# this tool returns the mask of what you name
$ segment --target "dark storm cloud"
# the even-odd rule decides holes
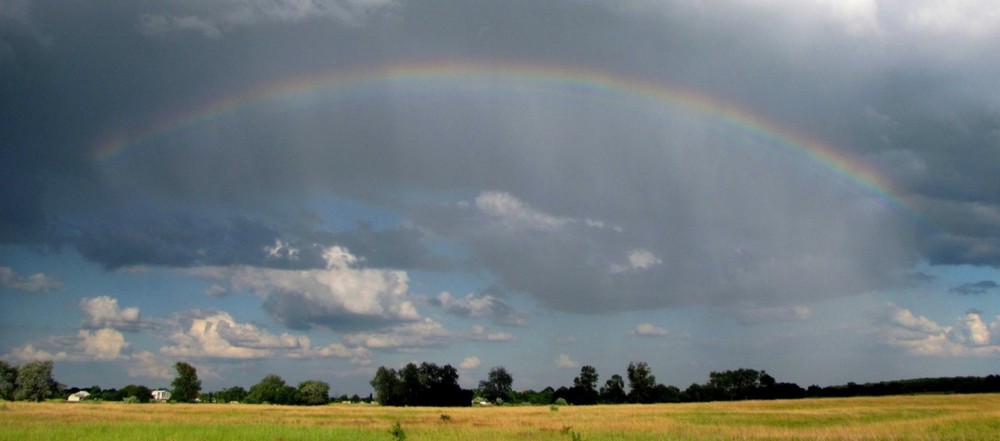
[[[192,216],[174,216],[165,218],[127,218],[84,230],[76,242],[76,246],[84,256],[110,269],[134,265],[157,265],[183,267],[203,265],[226,265],[244,263],[265,264],[266,248],[275,244],[277,233],[272,227],[244,218],[235,218],[224,221],[218,221]]]
[[[989,280],[985,280],[980,282],[964,284],[950,289],[949,292],[966,295],[984,294],[1000,287],[997,282]]]
[[[0,242],[69,244],[108,268],[139,264],[188,267],[246,265],[268,268],[324,269],[323,250],[341,245],[372,268],[449,270],[462,267],[461,257],[429,253],[429,240],[446,242],[513,292],[527,293],[549,307],[585,312],[696,303],[729,304],[733,299],[768,305],[853,294],[885,286],[914,263],[1000,265],[1000,191],[995,184],[1000,138],[997,31],[975,14],[957,14],[970,25],[932,21],[933,2],[801,2],[743,3],[536,1],[490,2],[253,2],[100,5],[22,1],[23,9],[0,9],[5,28],[0,35],[0,53],[1,95],[0,162]],[[135,141],[114,161],[94,162],[92,151],[106,136],[135,133],[208,102],[291,76],[398,60],[491,59],[583,66],[647,79],[738,105],[748,113],[819,140],[880,170],[897,186],[894,196],[929,218],[936,231],[926,231],[884,206],[884,200],[803,154],[720,119],[610,93],[606,96],[551,84],[501,84],[497,79],[455,79],[453,88],[422,90],[419,84],[377,84],[355,95],[314,95],[292,102],[264,102]],[[318,197],[340,198],[394,212],[406,226],[333,231],[319,227],[296,231],[288,219]],[[338,302],[318,316],[306,289],[262,295],[267,310],[282,323],[327,324],[351,319]]]
[[[363,260],[366,266],[377,268],[416,269],[439,271],[451,269],[452,263],[448,257],[431,254],[424,243],[424,234],[417,229],[409,228],[376,231],[370,222],[359,221],[356,230],[331,233],[312,233],[307,236],[312,240],[329,245],[339,245],[347,248],[350,252]]]

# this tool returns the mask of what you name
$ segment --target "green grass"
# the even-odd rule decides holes
[[[64,439],[109,441],[150,439],[177,440],[399,440],[402,433],[407,440],[586,440],[789,439],[995,439],[1000,433],[1000,394],[980,395],[935,395],[865,398],[614,406],[564,406],[554,413],[549,406],[515,406],[472,408],[395,408],[361,405],[336,405],[313,407],[213,404],[192,405],[97,403],[4,403],[0,416],[0,440],[37,440]]]

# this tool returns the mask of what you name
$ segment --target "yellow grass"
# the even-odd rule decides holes
[[[447,408],[395,408],[361,405],[334,405],[318,407],[295,407],[224,404],[14,403],[0,403],[0,439],[89,439],[102,440],[147,439],[240,439],[301,440],[324,439],[391,440],[389,430],[397,420],[410,440],[521,440],[554,439],[614,440],[725,439],[1000,439],[1000,394],[979,395],[932,395],[895,397],[680,404],[599,406],[563,406],[554,411],[547,406],[525,407]]]

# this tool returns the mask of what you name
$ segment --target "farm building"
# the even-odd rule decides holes
[[[70,402],[77,402],[82,401],[88,398],[91,394],[87,391],[79,391],[70,395],[67,400]]]
[[[153,401],[164,402],[169,401],[171,397],[171,393],[166,390],[159,389],[152,391],[152,397]]]

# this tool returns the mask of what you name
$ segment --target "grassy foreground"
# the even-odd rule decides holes
[[[108,441],[149,439],[168,440],[393,440],[390,430],[397,421],[408,440],[647,440],[706,439],[997,439],[1000,435],[1000,394],[978,395],[935,395],[865,398],[644,405],[541,407],[445,408],[398,408],[339,404],[317,407],[294,407],[229,404],[202,404],[40,403],[0,402],[0,440],[36,440],[63,439]]]

